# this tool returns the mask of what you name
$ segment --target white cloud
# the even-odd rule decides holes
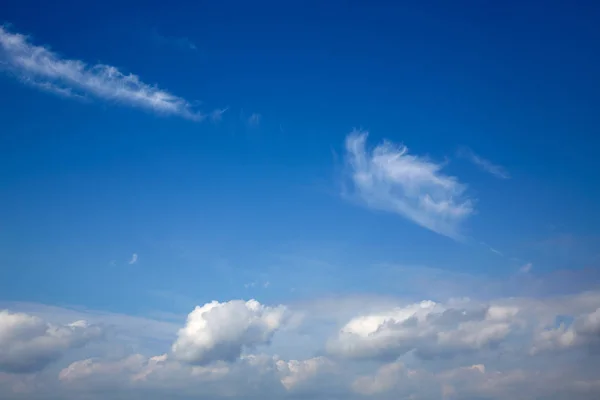
[[[406,385],[408,375],[407,371],[402,363],[392,363],[381,366],[373,376],[362,376],[358,378],[353,382],[352,387],[354,391],[361,394],[370,396],[389,391],[396,386],[402,385],[402,386]]]
[[[276,395],[281,398],[287,392],[300,392],[317,379],[319,374],[326,374],[332,371],[334,364],[328,359],[320,357],[303,360],[283,360],[275,356],[261,355],[247,355],[231,363],[218,362],[205,366],[193,366],[171,358],[166,355],[147,357],[140,354],[136,354],[113,361],[106,361],[95,359],[86,359],[74,362],[59,372],[59,380],[69,388],[112,387],[120,391],[136,389],[155,389],[163,392],[169,392],[171,396],[186,394],[191,397],[195,396],[210,395],[219,397],[242,396],[253,398],[263,396]]]
[[[213,122],[218,122],[222,120],[222,117],[224,113],[228,111],[228,107],[224,108],[215,110],[210,113],[210,117]]]
[[[173,354],[179,359],[194,364],[207,364],[217,360],[231,361],[239,357],[244,349],[268,343],[273,335],[283,324],[286,311],[284,306],[274,307],[265,306],[254,300],[245,301],[233,300],[228,302],[222,303],[215,301],[196,308],[188,315],[186,326],[179,331],[177,340],[172,347]]]
[[[399,362],[390,363],[377,367],[374,371],[361,374],[351,365],[337,365],[324,358],[287,361],[264,355],[250,355],[230,364],[220,363],[208,366],[190,366],[164,356],[148,357],[136,354],[119,360],[109,361],[87,359],[75,362],[59,372],[59,378],[67,392],[75,395],[63,398],[92,398],[106,398],[108,393],[117,393],[122,397],[134,397],[135,393],[146,394],[146,398],[189,398],[234,398],[241,397],[253,399],[268,398],[307,398],[320,399],[335,398],[354,399],[365,398],[387,400],[400,398],[429,400],[472,399],[486,398],[491,400],[543,398],[566,399],[595,399],[600,389],[597,379],[575,379],[567,370],[566,376],[560,376],[561,368],[545,371],[534,371],[518,368],[507,370],[498,370],[482,364],[445,368],[439,371],[429,371],[408,367]]]
[[[216,390],[208,385],[211,381],[224,382],[231,373],[233,368],[223,363],[209,366],[191,366],[172,359],[165,355],[148,357],[140,354],[134,354],[125,358],[111,361],[95,359],[86,359],[74,362],[60,372],[58,378],[68,387],[73,388],[104,387],[119,391],[141,389],[157,389],[171,392],[171,395],[184,393],[195,387],[197,392],[204,387],[210,390]],[[225,387],[225,392],[230,388]]]
[[[266,289],[267,288],[271,285],[270,281],[264,281],[263,283],[256,281],[252,281],[254,282],[249,282],[244,284],[244,286],[246,289],[253,288],[260,286],[261,286]]]
[[[495,254],[499,255],[500,256],[504,256],[504,254],[500,251],[484,242],[480,242],[480,244],[484,246],[489,249],[489,250]]]
[[[577,346],[596,346],[600,345],[600,307],[589,313],[585,313],[574,319],[574,320],[568,327],[564,322],[555,328],[538,330],[534,339],[534,343],[530,353],[534,354],[542,351],[566,349]]]
[[[87,359],[75,362],[58,373],[64,389],[75,395],[62,398],[88,398],[93,399],[106,398],[110,392],[129,398],[136,394],[145,394],[145,398],[190,398],[235,398],[240,397],[252,399],[269,398],[307,398],[320,399],[335,398],[354,399],[365,398],[387,400],[402,398],[408,399],[437,400],[463,399],[470,400],[484,398],[492,400],[541,398],[590,400],[596,398],[600,387],[598,379],[576,379],[569,373],[562,377],[559,369],[544,371],[534,371],[518,368],[507,370],[498,370],[483,364],[476,364],[433,371],[411,368],[399,362],[385,364],[366,374],[357,374],[352,365],[337,365],[326,359],[292,360],[286,361],[264,355],[250,355],[230,364],[221,363],[209,366],[190,366],[163,356],[148,357],[137,354],[120,360],[108,361]],[[321,375],[328,380],[319,379]]]
[[[528,273],[532,270],[533,266],[533,264],[531,263],[526,263],[519,269],[519,273],[520,272],[525,274]]]
[[[328,344],[328,350],[335,355],[348,358],[363,359],[395,359],[411,351],[416,351],[416,355],[425,358],[446,357],[465,352],[480,350],[500,342],[517,326],[516,316],[519,310],[515,307],[473,305],[468,302],[462,305],[443,305],[428,300],[419,303],[395,308],[389,311],[357,316],[346,323]]]
[[[71,351],[54,364],[32,375],[0,373],[0,393],[28,398],[49,399],[48,392],[62,399],[141,398],[237,398],[260,399],[307,398],[324,400],[329,398],[390,400],[398,398],[417,399],[518,399],[541,398],[592,400],[600,393],[597,372],[600,362],[592,351],[600,335],[600,293],[590,292],[569,296],[536,298],[501,298],[486,303],[460,298],[438,303],[430,301],[407,303],[391,298],[367,301],[364,297],[349,299],[332,298],[282,307],[268,307],[253,301],[212,302],[193,311],[179,334],[153,348],[141,347],[129,337],[133,334],[151,336],[161,325],[134,317],[129,322],[106,313],[105,318],[119,334],[108,338],[107,349],[122,347],[122,351],[102,353],[96,345]],[[557,316],[569,316],[560,332],[573,331],[577,339],[555,348],[561,352],[528,352],[542,331],[553,331]],[[78,312],[52,308],[38,313],[66,320]],[[305,316],[294,328],[287,320],[286,313]],[[336,357],[324,356],[323,347],[329,334],[335,334],[327,349]],[[281,357],[282,343],[295,350],[297,355]],[[309,336],[314,348],[299,342],[299,336]],[[90,320],[104,317],[99,313],[89,313]],[[125,335],[127,347],[119,346]],[[267,346],[276,331],[276,341]],[[53,323],[48,325],[65,327],[69,325]],[[261,354],[248,354],[253,348]]]
[[[125,74],[113,66],[101,64],[90,66],[79,60],[63,58],[45,47],[32,44],[27,36],[7,31],[4,27],[0,26],[0,67],[6,69],[14,74],[23,82],[53,93],[68,97],[79,97],[92,96],[103,100],[114,101],[130,106],[145,109],[160,114],[178,116],[193,120],[201,120],[206,116],[198,111],[194,110],[192,104],[183,98],[174,95],[153,85],[142,82],[138,76],[133,74]]]
[[[184,50],[196,51],[197,47],[193,41],[186,37],[177,37],[161,35],[158,31],[154,30],[152,36],[156,42],[156,43],[164,45],[169,45]]]
[[[471,150],[467,148],[463,148],[459,150],[458,155],[465,158],[469,160],[484,171],[488,172],[498,178],[503,179],[509,179],[510,176],[507,170],[503,166],[493,164],[492,162],[476,154]]]
[[[75,93],[71,88],[66,87],[62,87],[56,84],[49,82],[39,81],[26,77],[21,77],[21,82],[30,86],[32,86],[44,91],[55,94],[62,97],[68,98],[72,98],[82,100],[86,100],[86,97],[83,95]]]
[[[129,260],[128,264],[132,265],[136,263],[137,263],[138,259],[138,257],[137,253],[133,253],[130,260]]]
[[[386,141],[378,145],[371,151],[366,148],[367,132],[354,131],[346,137],[346,157],[351,182],[358,198],[369,207],[398,214],[432,231],[457,239],[461,237],[459,230],[460,223],[474,212],[473,201],[464,196],[466,186],[454,177],[442,174],[442,166],[424,158],[409,154],[407,147]]]
[[[49,324],[40,318],[22,313],[12,313],[4,309],[0,314],[0,371],[16,373],[27,373],[41,370],[50,363],[61,357],[66,350],[84,345],[90,340],[101,336],[101,330],[95,326],[91,326],[85,321],[81,320],[65,325],[57,325]]]
[[[135,341],[137,346],[143,343],[144,347],[149,343],[162,343],[168,346],[175,339],[182,322],[186,320],[184,314],[180,319],[181,323],[174,323],[170,317],[168,321],[135,316],[79,308],[68,308],[31,303],[13,302],[0,302],[0,309],[4,308],[16,313],[27,314],[46,321],[55,326],[68,325],[73,321],[83,320],[87,321],[93,326],[106,326],[106,330],[118,333],[122,339],[129,341]]]
[[[142,373],[147,365],[151,363],[151,360],[147,360],[143,355],[135,354],[121,360],[104,362],[92,359],[86,359],[74,362],[67,367],[61,370],[58,377],[62,382],[72,382],[84,379],[91,376],[97,376],[101,375],[114,374],[115,376],[122,375],[126,373]]]
[[[305,383],[319,374],[332,371],[335,367],[333,362],[326,358],[321,356],[304,360],[292,360],[286,361],[280,359],[276,361],[276,366],[279,373],[282,385],[288,390],[292,390]]]
[[[596,399],[600,390],[599,380],[590,379],[578,381],[574,380],[569,369],[560,367],[547,370],[529,370],[522,368],[514,368],[506,370],[491,368],[484,364],[475,364],[445,369],[437,372],[408,368],[401,363],[397,362],[384,365],[372,374],[360,376],[352,383],[352,389],[366,398],[384,399],[388,400],[400,398],[407,399],[440,400],[453,400],[462,399],[466,400],[485,399],[495,400],[512,399],[526,400],[534,398],[541,399],[570,399],[589,400]]]
[[[470,366],[453,368],[438,374],[437,379],[443,386],[445,399],[464,398],[468,399],[487,398],[497,399],[510,398],[527,399],[532,398],[545,398],[558,388],[556,384],[539,385],[547,378],[541,374],[533,372],[527,373],[520,369],[505,371],[490,370],[483,364],[475,364]]]

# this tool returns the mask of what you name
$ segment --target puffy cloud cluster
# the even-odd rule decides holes
[[[541,374],[533,372],[526,372],[521,369],[516,369],[508,371],[491,370],[482,364],[475,364],[470,366],[460,367],[444,371],[435,377],[442,390],[443,399],[478,398],[510,398],[515,399],[546,398],[560,388],[551,382],[552,376],[547,373]]]
[[[138,398],[219,398],[223,397],[345,399],[370,398],[384,400],[400,398],[423,399],[519,399],[542,398],[591,400],[597,398],[600,391],[599,361],[589,351],[598,342],[600,294],[586,293],[575,296],[542,300],[520,298],[502,299],[486,303],[469,300],[453,300],[443,303],[428,301],[390,305],[391,299],[384,299],[380,304],[340,300],[334,308],[331,299],[319,313],[320,305],[298,307],[268,306],[254,301],[213,302],[194,308],[180,332],[173,332],[172,347],[156,348],[156,352],[130,352],[78,358],[55,368],[42,368],[48,363],[29,354],[50,354],[46,348],[59,348],[57,355],[94,337],[94,328],[82,322],[60,325],[50,324],[30,315],[3,312],[0,333],[2,348],[3,363],[9,350],[20,349],[12,359],[11,373],[0,373],[0,394],[11,394],[6,398],[48,398],[43,393],[58,392],[63,399]],[[281,343],[306,334],[319,334],[313,340],[314,347],[296,351],[297,356],[273,354],[273,349],[287,351]],[[27,371],[38,371],[37,376],[16,373],[23,364],[37,365]],[[297,312],[305,317],[300,324],[291,326],[289,321]],[[567,322],[557,328],[550,325],[560,316]],[[559,348],[566,351],[550,354],[540,351]],[[305,347],[309,341],[289,341],[289,347],[301,342]],[[278,343],[267,346],[276,333]],[[573,351],[577,349],[577,363],[572,362]]]
[[[286,312],[285,307],[267,307],[254,300],[246,301],[235,300],[222,303],[214,301],[197,308],[188,315],[186,326],[179,331],[177,340],[172,347],[172,352],[176,358],[194,364],[207,364],[217,360],[232,361],[239,357],[245,348],[253,348],[258,345],[269,343],[272,336],[282,325]]]
[[[124,358],[115,360],[87,359],[74,362],[60,372],[58,377],[61,382],[74,387],[100,386],[113,385],[121,388],[130,387],[151,387],[159,383],[163,389],[167,385],[175,388],[182,383],[189,385],[192,381],[205,382],[217,380],[226,376],[231,372],[231,368],[225,363],[217,363],[209,367],[193,366],[172,359],[166,354],[148,357],[140,354],[134,354]]]
[[[74,362],[59,373],[59,380],[72,390],[113,387],[117,391],[154,389],[170,391],[171,395],[177,394],[224,396],[242,396],[281,395],[301,390],[315,380],[320,373],[333,371],[333,363],[325,358],[321,357],[305,360],[282,360],[276,356],[258,355],[243,356],[233,362],[218,361],[206,366],[191,365],[165,355],[150,357],[137,354],[119,360],[107,361],[88,359]]]
[[[65,325],[55,325],[47,323],[40,318],[22,313],[12,313],[4,309],[0,314],[0,371],[15,373],[26,373],[38,371],[59,358],[68,349],[82,346],[90,340],[101,336],[101,331],[99,327],[90,325],[85,321],[81,320]]]
[[[563,322],[556,328],[539,330],[534,339],[534,345],[531,351],[534,354],[541,351],[548,350],[558,350],[578,346],[596,346],[600,345],[600,307],[592,312],[581,315],[577,318],[568,326]]]
[[[351,387],[353,392],[366,398],[391,400],[400,398],[430,400],[439,400],[511,399],[528,400],[533,398],[540,399],[568,399],[589,400],[596,399],[600,390],[599,380],[576,381],[568,369],[562,368],[551,370],[529,370],[521,368],[506,370],[490,368],[483,364],[476,364],[449,368],[436,373],[420,369],[412,369],[399,362],[393,362],[380,367],[372,374],[360,376],[354,380]]]
[[[184,399],[201,398],[312,398],[319,399],[334,398],[355,399],[364,398],[386,400],[402,398],[427,400],[490,399],[523,399],[538,398],[592,400],[596,398],[599,389],[598,380],[576,380],[568,373],[563,377],[559,376],[564,370],[536,371],[522,369],[502,370],[478,364],[450,368],[437,372],[407,366],[400,362],[394,362],[382,365],[370,373],[361,374],[354,364],[337,364],[323,357],[304,360],[293,360],[287,361],[264,355],[243,356],[234,363],[219,362],[209,366],[194,366],[161,356],[149,357],[135,355],[124,359],[110,362],[95,360],[85,360],[71,364],[59,374],[63,386],[75,394],[74,398],[92,390],[99,390],[100,396],[91,398],[102,398],[108,394],[146,393],[147,398],[180,398]]]
[[[335,367],[334,363],[328,359],[322,356],[303,360],[295,360],[285,361],[280,359],[276,361],[276,366],[279,373],[282,385],[288,390],[296,389],[299,386],[316,377],[317,375],[332,371]]]
[[[393,391],[397,393],[397,389],[402,389],[403,393],[415,391],[415,386],[418,382],[418,372],[409,370],[401,363],[395,362],[381,366],[373,375],[360,376],[352,382],[352,390],[356,393],[368,396],[372,396]],[[435,382],[431,381],[430,385]]]
[[[349,358],[394,359],[406,353],[414,350],[418,356],[428,358],[452,355],[459,352],[472,351],[495,345],[502,341],[511,331],[519,326],[517,316],[519,311],[517,307],[495,306],[473,306],[467,303],[463,307],[447,306],[429,300],[396,308],[385,312],[363,315],[354,318],[342,327],[336,337],[329,341],[328,350],[333,354]]]

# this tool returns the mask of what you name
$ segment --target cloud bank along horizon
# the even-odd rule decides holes
[[[20,386],[28,396],[35,395],[41,387],[21,387],[33,377],[46,380],[44,388],[53,388],[68,396],[101,389],[106,393],[130,393],[152,389],[157,398],[165,394],[203,396],[289,396],[337,393],[348,398],[414,396],[421,398],[451,398],[450,393],[466,398],[514,396],[541,398],[562,392],[574,398],[589,398],[598,381],[583,378],[597,368],[598,360],[594,355],[600,344],[600,292],[584,292],[579,294],[542,299],[528,298],[501,298],[485,302],[464,298],[438,302],[428,300],[412,303],[374,297],[357,303],[349,298],[336,298],[333,309],[316,299],[311,303],[269,306],[254,300],[215,301],[194,308],[181,328],[171,323],[172,346],[165,345],[158,354],[129,352],[124,354],[73,360],[69,353],[75,354],[85,346],[116,346],[133,339],[139,348],[153,336],[146,323],[136,325],[125,338],[119,334],[135,317],[120,316],[118,325],[103,325],[79,320],[61,325],[27,313],[6,311],[0,312],[0,387],[8,392]],[[303,344],[308,358],[290,359],[270,349],[285,342],[292,346],[308,332],[321,332]],[[63,310],[68,313],[99,318],[90,312]],[[344,320],[339,319],[339,312],[352,316]],[[47,316],[57,318],[57,310]],[[568,363],[575,356],[580,362]]]

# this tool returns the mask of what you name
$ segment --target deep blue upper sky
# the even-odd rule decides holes
[[[18,71],[5,71],[0,78],[0,296],[5,299],[77,305],[133,313],[152,308],[176,310],[193,302],[254,296],[267,301],[317,294],[364,291],[410,293],[411,280],[401,273],[391,279],[383,265],[435,268],[450,274],[469,273],[491,279],[513,275],[530,262],[532,275],[561,270],[598,267],[600,242],[600,159],[596,156],[600,142],[600,62],[599,3],[558,1],[368,2],[350,1],[222,2],[100,2],[4,0],[0,12],[7,32],[29,35],[30,44],[47,47],[61,58],[114,66],[208,111],[227,108],[220,121],[198,121],[155,113],[93,96],[85,101],[66,98],[23,84]],[[443,170],[467,185],[466,194],[476,200],[475,211],[462,224],[467,241],[452,240],[394,213],[350,202],[340,194],[344,171],[345,139],[354,128],[368,130],[370,147],[387,140],[404,144],[415,154],[445,165]],[[498,179],[457,154],[462,147],[507,170],[511,179]],[[503,253],[497,255],[481,242]],[[135,252],[138,261],[127,264]]]

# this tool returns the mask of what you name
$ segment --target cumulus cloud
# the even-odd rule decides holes
[[[555,328],[539,330],[536,334],[531,352],[534,354],[541,351],[566,349],[577,346],[596,346],[600,345],[600,307],[592,312],[581,315],[578,317],[569,325],[563,322],[559,326]]]
[[[191,366],[163,356],[147,357],[137,354],[120,360],[106,361],[88,359],[74,362],[60,372],[59,378],[63,385],[77,395],[87,394],[86,398],[106,398],[107,393],[117,393],[122,397],[130,396],[134,393],[145,393],[147,398],[163,398],[168,394],[169,398],[224,398],[241,397],[254,399],[263,398],[336,398],[353,399],[364,398],[388,400],[400,398],[429,400],[472,399],[482,398],[499,400],[507,398],[522,399],[538,398],[571,399],[595,399],[599,389],[598,380],[573,380],[571,374],[561,378],[560,370],[542,371],[528,371],[523,369],[499,370],[480,364],[444,369],[437,372],[411,368],[400,362],[385,364],[366,374],[358,374],[352,365],[336,365],[325,359],[293,360],[287,361],[264,355],[246,356],[231,364],[220,363],[210,366]],[[321,373],[334,383],[341,376],[346,380],[342,385],[329,385],[317,378]],[[320,369],[324,365],[337,372],[329,373]],[[91,396],[93,389],[101,389],[98,397]],[[310,386],[315,392],[303,391]]]
[[[91,377],[100,377],[104,375],[124,376],[126,374],[139,374],[144,373],[147,367],[152,364],[153,360],[145,357],[139,354],[135,354],[120,360],[103,362],[99,360],[89,359],[80,360],[72,363],[67,367],[61,370],[58,377],[62,382],[73,382]]]
[[[286,306],[269,307],[252,300],[208,303],[195,309],[179,333],[173,332],[171,352],[168,342],[144,351],[128,338],[126,350],[101,354],[96,347],[79,350],[54,368],[45,368],[31,380],[23,379],[31,375],[0,373],[0,393],[10,393],[27,389],[23,398],[49,398],[44,393],[55,393],[62,399],[143,398],[273,398],[355,399],[364,398],[387,400],[401,398],[424,399],[518,399],[543,398],[591,400],[597,398],[600,388],[597,372],[600,364],[594,351],[599,335],[600,293],[588,292],[575,295],[543,298],[501,298],[483,303],[469,298],[457,298],[441,302],[425,301],[409,303],[390,298],[368,301],[361,297],[352,301],[336,298]],[[532,343],[540,345],[539,333],[554,330],[559,333],[572,332],[571,339],[545,340],[551,345],[529,353]],[[3,325],[27,327],[1,330],[4,343],[7,337],[25,339],[28,323],[20,322]],[[303,314],[301,322],[292,327],[286,315]],[[145,322],[140,326],[147,336],[157,327]],[[279,356],[293,347],[296,355]],[[277,343],[266,346],[277,331]],[[53,324],[65,330],[70,324]],[[307,342],[298,342],[299,336],[307,336]],[[565,328],[556,327],[558,318]]]
[[[230,377],[233,371],[233,367],[222,363],[209,366],[191,366],[173,359],[165,355],[148,357],[140,354],[134,354],[122,359],[113,360],[87,359],[74,362],[59,372],[59,380],[67,387],[72,389],[93,388],[111,389],[120,392],[135,390],[156,389],[169,392],[173,395],[179,395],[195,389],[195,394],[199,395],[203,389],[219,394],[218,388],[208,386],[213,382],[220,382],[226,384],[224,391],[237,390],[237,387],[227,386],[226,378]]]
[[[358,377],[352,384],[353,391],[363,395],[372,396],[391,391],[391,390],[401,388],[409,392],[415,390],[413,378],[416,372],[406,369],[403,363],[395,362],[384,365],[377,370],[375,374]],[[430,385],[435,382],[429,382]]]
[[[508,371],[489,370],[484,364],[474,364],[474,365],[449,369],[439,374],[436,378],[443,388],[444,399],[467,398],[465,399],[488,398],[500,399],[505,398],[517,398],[521,399],[538,398],[547,396],[557,390],[557,385],[549,382],[544,386],[539,384],[549,377],[532,372],[527,373],[521,369],[516,369]]]
[[[246,302],[239,300],[234,300],[223,303],[215,301],[197,307],[188,316],[186,326],[179,331],[177,340],[172,347],[173,354],[179,359],[194,364],[207,364],[217,360],[232,361],[239,357],[244,349],[268,343],[274,334],[283,324],[286,313],[285,306],[271,307],[262,305],[254,299]]]
[[[344,325],[338,333],[328,344],[328,350],[335,355],[349,358],[364,359],[394,359],[415,349],[417,355],[423,358],[447,357],[458,353],[479,350],[501,342],[511,331],[516,326],[518,309],[514,307],[490,306],[485,307],[477,306],[452,307],[430,301],[425,301],[397,308],[384,312],[357,316]]]
[[[508,398],[526,400],[534,398],[542,399],[568,399],[591,400],[598,397],[598,380],[573,381],[569,371],[560,368],[541,371],[518,368],[506,370],[490,368],[484,364],[475,364],[445,369],[435,372],[409,368],[398,362],[382,365],[375,373],[358,377],[352,384],[353,391],[368,398],[383,399],[395,399],[399,398],[433,400],[470,400],[481,399],[500,400]]]
[[[334,362],[322,356],[303,360],[292,360],[286,361],[280,359],[276,361],[276,366],[283,386],[288,390],[292,390],[312,379],[318,374],[329,372],[335,368]]]
[[[557,376],[550,372],[543,373],[518,369],[513,369],[506,371],[490,369],[483,364],[477,364],[447,369],[437,372],[409,368],[399,362],[382,365],[375,373],[358,377],[352,384],[353,391],[369,398],[386,399],[404,398],[411,399],[441,399],[445,400],[468,399],[495,399],[499,400],[508,398],[515,399],[548,398],[564,388],[564,383],[557,383]],[[571,389],[566,396],[553,398],[569,398],[577,393]]]
[[[39,371],[62,356],[66,350],[84,345],[89,341],[102,335],[99,327],[90,325],[85,321],[81,320],[65,325],[55,325],[47,323],[40,318],[22,313],[12,313],[4,309],[0,314],[0,371],[15,373],[27,373]]]
[[[489,173],[498,178],[503,179],[509,179],[510,176],[507,170],[503,167],[499,165],[494,164],[490,161],[476,154],[470,149],[466,148],[459,149],[458,155],[469,160],[478,167],[484,171]]]
[[[334,364],[325,358],[321,357],[304,360],[283,360],[278,357],[261,354],[243,356],[231,363],[219,362],[204,366],[191,365],[165,355],[147,357],[140,354],[135,354],[122,359],[111,361],[105,361],[97,359],[85,359],[71,363],[59,373],[59,379],[65,386],[70,388],[111,387],[118,391],[151,389],[168,391],[171,396],[185,394],[192,396],[210,395],[219,397],[242,396],[247,397],[277,395],[281,397],[286,393],[299,392],[317,378],[317,374],[327,373],[334,368]]]
[[[122,104],[147,110],[158,114],[178,116],[192,120],[202,120],[206,115],[194,109],[190,102],[183,98],[174,95],[153,85],[143,82],[137,75],[124,73],[115,67],[110,65],[98,64],[91,66],[80,60],[63,58],[46,47],[32,44],[28,36],[17,33],[11,33],[0,25],[0,67],[11,73],[24,83],[34,86],[43,90],[67,97],[82,97],[91,96],[99,99],[118,102]]]
[[[409,154],[407,147],[386,141],[378,145],[372,150],[366,149],[367,132],[354,131],[346,137],[346,158],[350,180],[356,196],[368,207],[398,214],[421,226],[443,235],[457,239],[461,237],[459,230],[461,222],[474,212],[473,201],[464,195],[466,186],[459,182],[457,178],[442,173],[443,166],[423,157]]]
[[[205,385],[212,381],[219,381],[229,376],[238,367],[221,362],[208,366],[192,366],[174,359],[165,354],[150,357],[139,354],[134,354],[124,358],[113,360],[104,360],[91,358],[75,361],[60,371],[58,378],[64,384],[74,387],[81,386],[85,387],[92,386],[104,387],[111,386],[121,390],[125,389],[158,387],[162,389],[173,390],[184,390],[195,385]]]

